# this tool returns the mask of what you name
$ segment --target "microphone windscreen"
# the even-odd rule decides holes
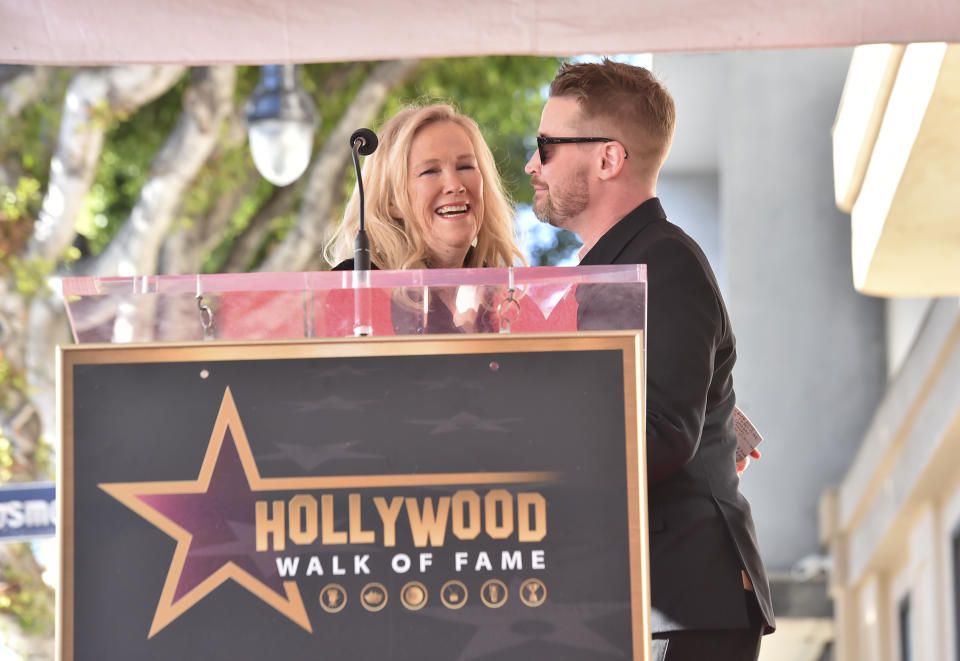
[[[375,133],[371,130],[367,128],[360,128],[351,135],[350,142],[351,149],[359,139],[362,142],[357,152],[361,155],[367,156],[373,153],[376,149],[378,145],[378,139]]]

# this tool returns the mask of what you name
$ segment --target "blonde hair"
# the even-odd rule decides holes
[[[476,123],[447,105],[405,108],[385,123],[378,133],[379,146],[376,152],[367,158],[362,171],[365,188],[365,224],[371,247],[371,260],[378,268],[395,270],[427,267],[428,248],[424,237],[417,223],[403,221],[414,216],[407,190],[409,152],[417,132],[426,125],[436,122],[449,121],[463,128],[473,145],[483,183],[484,213],[473,250],[469,254],[465,268],[511,266],[523,258],[517,247],[512,207],[503,188],[492,153],[486,144]],[[332,266],[353,255],[353,243],[359,224],[359,195],[356,186],[344,212],[344,218],[326,247],[325,257]],[[401,213],[401,218],[394,218],[390,213],[391,205]]]

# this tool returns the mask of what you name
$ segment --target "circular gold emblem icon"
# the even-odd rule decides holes
[[[506,602],[508,594],[506,586],[500,579],[489,579],[483,585],[480,592],[483,603],[490,608],[499,608]]]
[[[412,581],[405,584],[401,590],[400,598],[403,606],[410,610],[419,610],[425,606],[427,602],[428,594],[426,587],[421,583],[417,581]]]
[[[536,607],[540,605],[545,601],[547,590],[543,582],[536,578],[529,578],[522,582],[519,592],[521,601],[528,607]]]
[[[347,594],[344,588],[338,584],[332,583],[325,586],[321,591],[319,597],[319,601],[322,608],[329,613],[336,613],[342,610],[345,606],[347,599]]]
[[[378,611],[384,608],[388,600],[388,594],[386,589],[381,583],[373,582],[368,584],[361,590],[360,599],[362,606],[369,611],[374,612]]]
[[[445,583],[441,589],[441,601],[448,609],[460,609],[466,604],[468,593],[466,586],[458,580],[450,580]]]

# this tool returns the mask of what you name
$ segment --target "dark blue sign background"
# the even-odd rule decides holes
[[[558,661],[609,661],[634,659],[629,564],[623,357],[617,350],[504,353],[77,365],[73,367],[74,526],[73,647],[65,657],[81,661],[97,659],[336,659],[414,661],[519,661],[536,658]],[[231,390],[256,466],[263,478],[314,478],[318,476],[556,471],[563,477],[548,484],[502,486],[513,491],[538,491],[547,500],[547,536],[535,545],[489,539],[461,540],[450,534],[440,548],[416,548],[408,530],[397,536],[396,545],[294,546],[259,553],[263,571],[278,572],[277,558],[301,556],[297,581],[313,631],[307,631],[233,579],[223,582],[150,637],[178,542],[100,487],[120,483],[181,483],[197,479],[227,387]],[[223,539],[194,538],[192,550],[200,559],[236,550],[235,537],[254,525],[228,520],[216,531]],[[377,521],[369,499],[377,495],[440,499],[460,487],[374,488],[364,492],[363,521]],[[369,555],[370,574],[334,575],[330,562],[337,552],[352,570],[353,554]],[[418,565],[401,575],[390,564],[395,553],[407,553],[415,564],[423,550],[433,551],[433,564],[422,574]],[[425,607],[413,611],[402,604],[402,588],[415,578],[430,595]],[[522,582],[533,577],[546,587],[546,601],[533,607],[523,602]],[[336,613],[322,609],[323,591],[333,582],[343,589],[347,606]],[[389,598],[382,610],[364,608],[361,595],[374,580]],[[443,604],[444,586],[455,579],[470,593],[463,607]],[[510,593],[502,607],[490,607],[480,598],[487,579],[500,579],[498,594]],[[522,571],[505,570],[499,561],[502,552],[520,549],[525,557]],[[301,489],[261,496],[269,500],[322,495]],[[314,555],[324,562],[324,575],[307,574],[304,568]],[[532,567],[528,547],[542,550],[545,568]],[[490,552],[494,567],[478,566],[479,551]],[[470,564],[459,569],[454,563],[456,551],[467,553]],[[334,526],[346,531],[345,508]],[[474,487],[482,498],[489,488]]]

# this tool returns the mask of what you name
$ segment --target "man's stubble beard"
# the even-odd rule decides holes
[[[560,191],[553,193],[549,187],[544,193],[543,199],[534,204],[534,213],[539,220],[559,228],[571,230],[571,222],[589,206],[590,196],[586,180],[586,169],[575,173],[567,185],[562,185],[561,189],[566,189],[561,195]]]

